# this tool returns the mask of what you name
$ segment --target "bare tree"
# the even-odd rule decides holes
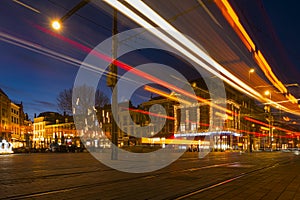
[[[73,89],[66,89],[60,92],[57,98],[57,103],[59,112],[69,114],[67,115],[72,115],[72,96],[73,92],[77,95],[81,94],[80,95],[81,99],[81,103],[88,102],[92,100],[91,96],[94,92],[93,88],[86,86],[81,86],[72,90]],[[97,108],[104,106],[104,105],[109,103],[109,99],[103,92],[98,89],[97,89],[95,93],[95,105],[93,105]]]
[[[62,91],[61,91],[58,96],[57,99],[58,111],[61,113],[65,113],[69,115],[72,115],[72,89],[66,89]]]

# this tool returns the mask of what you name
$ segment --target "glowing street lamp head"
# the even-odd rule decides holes
[[[61,23],[57,20],[56,20],[52,22],[52,28],[56,30],[62,29],[61,28]]]
[[[265,91],[264,95],[265,94],[266,95],[270,95],[270,91],[269,90]]]
[[[249,71],[249,73],[254,73],[255,71],[254,67],[253,69],[252,67]]]

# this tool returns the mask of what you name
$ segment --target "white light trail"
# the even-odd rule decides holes
[[[146,28],[153,34],[165,42],[185,55],[211,73],[222,79],[233,87],[241,91],[241,88],[240,88],[234,83],[227,78],[223,76],[218,72],[213,69],[189,52],[173,40],[171,39],[163,33],[149,23],[147,22],[135,13],[119,2],[120,1],[114,0],[103,0],[113,7],[117,9],[125,15],[132,19],[134,21],[141,25],[142,27]],[[265,100],[265,98],[260,94],[255,91],[253,91],[257,94],[255,95],[247,91],[243,90],[242,91],[252,97],[261,99]],[[217,65],[217,63],[211,59],[210,64],[215,63],[213,64]],[[208,59],[210,59],[206,56],[208,55],[201,53]],[[167,28],[161,27],[165,30]],[[233,75],[231,76],[236,79]],[[171,26],[170,29],[172,29]],[[193,46],[195,46],[194,43]],[[179,35],[181,34],[180,32]],[[225,70],[224,68],[223,71]],[[249,86],[248,87],[251,89]]]
[[[86,69],[96,73],[100,73],[107,74],[107,71],[105,71],[96,66],[91,65],[82,61],[66,55],[57,52],[47,48],[35,43],[21,39],[6,33],[0,32],[0,41],[3,41],[11,44],[31,51],[63,62],[70,64],[74,66],[79,67],[83,66]],[[132,80],[127,78],[126,81],[131,82],[137,83],[137,81],[136,80]],[[120,77],[120,75],[117,76]]]
[[[17,3],[22,6],[28,9],[40,14],[41,12],[38,10],[24,3],[17,0],[13,0],[13,2]]]
[[[223,73],[225,75],[239,84],[240,86],[248,91],[258,98],[262,98],[262,95],[243,82],[228,71],[204,52],[190,40],[187,38],[169,23],[164,19],[157,13],[143,2],[142,1],[130,0],[126,0],[128,3],[145,16],[164,30],[170,30],[173,32],[168,32],[171,36],[187,48],[189,49],[197,55],[198,55],[216,69]]]
[[[143,27],[148,29],[151,33],[182,53],[211,73],[219,77],[230,85],[254,98],[260,100],[266,101],[270,100],[266,98],[236,77],[228,71],[206,54],[193,43],[184,36],[153,10],[141,1],[131,0],[126,0],[127,4],[128,3],[153,22],[160,26],[164,31],[171,30],[172,32],[168,32],[170,35],[194,53],[198,55],[213,67],[221,72],[236,82],[236,83],[233,82],[226,77],[222,76],[216,71],[211,68],[192,54],[185,49],[173,40],[157,29],[134,12],[121,3],[117,0],[103,0],[108,4],[118,10],[131,19],[139,24]],[[295,112],[272,101],[272,104],[279,106],[284,110],[295,114],[300,115],[300,113]],[[235,85],[239,83],[239,86]]]

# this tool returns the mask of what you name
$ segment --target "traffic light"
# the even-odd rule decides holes
[[[108,71],[106,79],[106,83],[108,87],[114,87],[116,85],[117,81],[117,69],[116,65],[115,65],[111,63],[108,68]]]

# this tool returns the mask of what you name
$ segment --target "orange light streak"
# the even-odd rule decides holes
[[[161,85],[169,89],[182,94],[193,99],[200,101],[217,109],[225,111],[227,113],[234,115],[238,115],[238,114],[223,107],[212,103],[203,98],[199,97],[184,90],[166,82],[162,80],[144,72],[133,67],[125,63],[115,59],[111,58],[111,57],[101,53],[92,49],[88,47],[61,35],[45,28],[40,26],[36,25],[37,28],[42,31],[70,44],[75,47],[87,53],[90,53],[95,56],[108,62],[109,63],[111,63],[120,68],[130,72],[130,73],[135,74],[139,76]]]
[[[254,42],[252,40],[240,22],[238,16],[229,3],[228,0],[215,0],[216,5],[217,5],[228,22],[240,38],[248,50],[254,54],[254,59],[258,65],[263,71],[268,80],[282,93],[287,95],[284,96],[292,103],[298,103],[297,99],[292,95],[291,94],[287,94],[288,90],[287,89],[284,85],[276,76],[273,72],[270,66],[263,55],[260,50],[256,51]]]
[[[124,108],[123,106],[123,109],[127,109],[127,110],[140,113],[154,116],[163,118],[173,120],[175,120],[175,118],[170,116],[160,114],[154,113],[147,111],[138,109],[128,108]]]
[[[145,88],[144,89],[147,91],[152,92],[167,98],[173,100],[173,101],[177,101],[181,103],[183,103],[187,105],[192,105],[192,103],[183,99],[179,98],[178,98],[175,96],[169,94],[161,90],[151,87],[147,85],[143,87]]]
[[[244,119],[258,124],[272,128],[276,128],[275,129],[283,131],[287,133],[288,134],[296,134],[296,135],[300,134],[299,132],[295,132],[290,130],[275,126],[268,124],[252,118],[248,117],[244,117]]]
[[[222,12],[225,17],[229,23],[239,36],[240,38],[246,46],[249,51],[251,52],[255,50],[255,45],[246,31],[240,22],[238,16],[230,5],[227,0],[215,0],[216,5],[217,5]]]

